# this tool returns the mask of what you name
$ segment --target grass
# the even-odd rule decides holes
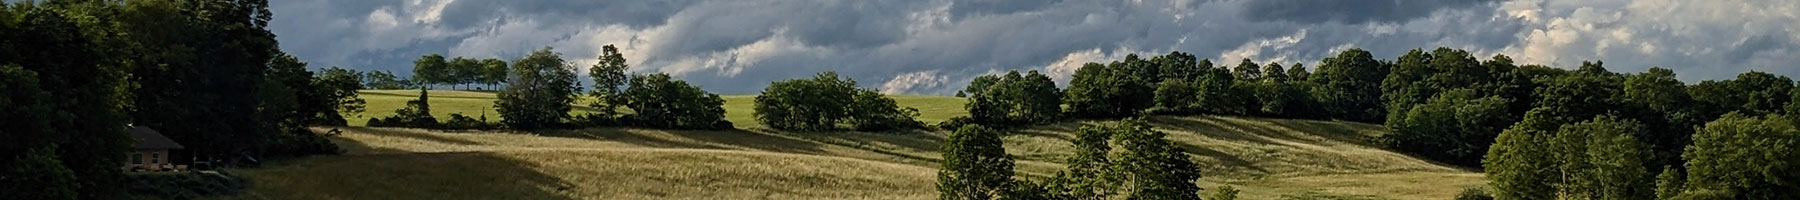
[[[447,119],[451,113],[459,113],[473,118],[485,114],[489,121],[498,121],[502,119],[493,106],[497,96],[490,92],[441,90],[432,90],[430,101],[433,116],[441,120]],[[365,112],[358,114],[346,114],[345,117],[351,126],[364,126],[369,118],[392,116],[395,110],[404,107],[406,102],[416,99],[418,95],[418,90],[360,90],[358,96],[366,101]],[[928,124],[934,124],[952,117],[967,115],[966,111],[962,106],[966,100],[961,98],[907,95],[891,95],[900,106],[917,108],[921,114],[917,119]],[[727,101],[723,107],[727,110],[726,119],[739,127],[762,127],[753,117],[754,95],[721,96]],[[594,99],[585,97],[576,102],[572,114],[590,113],[596,109],[587,106]]]
[[[275,162],[266,167],[238,171],[252,181],[252,188],[235,198],[270,199],[795,199],[930,199],[936,197],[935,176],[940,146],[948,133],[933,131],[889,132],[777,132],[746,123],[751,96],[728,96],[728,117],[741,127],[735,131],[687,131],[616,128],[529,132],[491,131],[438,131],[398,128],[316,127],[315,132],[338,128],[346,133],[331,139],[347,150],[346,155],[313,157]],[[1477,187],[1486,182],[1480,173],[1429,162],[1372,146],[1370,139],[1386,131],[1378,125],[1344,122],[1215,116],[1162,116],[1149,118],[1152,124],[1185,150],[1202,168],[1204,189],[1229,184],[1243,191],[1239,196],[1248,199],[1448,199],[1466,187]],[[1003,138],[1022,178],[1043,179],[1064,168],[1059,162],[1069,155],[1073,131],[1083,125],[1117,123],[1107,119],[1037,126],[1012,133]],[[900,104],[920,107],[925,121],[960,115],[961,98],[917,96],[898,96]]]

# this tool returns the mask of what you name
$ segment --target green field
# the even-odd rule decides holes
[[[542,132],[434,131],[400,128],[316,127],[315,132],[338,128],[346,133],[331,139],[347,150],[346,155],[320,156],[275,162],[263,168],[239,170],[253,181],[252,188],[235,198],[286,199],[830,199],[934,199],[937,148],[946,137],[945,132],[830,132],[796,133],[772,131],[748,123],[749,96],[728,97],[728,116],[741,130],[721,131],[677,131],[627,128],[602,128]],[[1463,188],[1480,186],[1486,182],[1479,172],[1452,168],[1371,146],[1369,139],[1385,131],[1378,125],[1343,122],[1210,116],[1164,116],[1151,118],[1152,124],[1183,148],[1202,166],[1202,186],[1210,189],[1225,183],[1241,189],[1244,199],[1448,199]],[[1063,168],[1058,162],[1068,155],[1073,131],[1083,124],[1100,124],[1112,121],[1083,121],[1033,127],[1003,137],[1009,153],[1017,159],[1019,175],[1034,179],[1044,178]],[[961,98],[905,96],[896,98],[904,105],[920,107],[926,121],[960,115]],[[460,93],[433,91],[435,107],[437,94],[464,95]],[[371,109],[387,103],[370,99]]]

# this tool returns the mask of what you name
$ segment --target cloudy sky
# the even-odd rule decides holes
[[[1789,0],[1593,0],[1571,1],[1527,0],[1123,0],[848,0],[844,1],[768,0],[662,1],[644,0],[272,0],[275,17],[272,27],[286,51],[312,63],[313,67],[336,66],[410,74],[412,59],[431,53],[468,57],[513,59],[538,48],[551,47],[585,71],[604,44],[618,45],[636,73],[666,72],[724,94],[753,94],[772,81],[808,76],[819,71],[835,70],[869,87],[892,93],[946,94],[962,87],[971,77],[1008,70],[1041,70],[1062,82],[1081,63],[1117,60],[1128,54],[1158,55],[1180,50],[1217,61],[1243,59],[1313,66],[1321,58],[1346,48],[1364,48],[1387,60],[1413,48],[1451,47],[1470,50],[1483,58],[1502,53],[1522,62],[1570,68],[1585,60],[1600,60],[1616,72],[1640,72],[1655,65],[1673,69],[1686,81],[1728,78],[1752,70],[1800,77],[1800,2]]]

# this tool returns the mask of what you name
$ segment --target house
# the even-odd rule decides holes
[[[143,126],[139,126],[127,125],[127,131],[134,141],[133,150],[127,154],[127,161],[122,169],[128,171],[136,171],[141,170],[152,171],[185,170],[185,166],[178,166],[171,164],[170,157],[171,150],[177,150],[185,148],[171,139],[150,128]]]

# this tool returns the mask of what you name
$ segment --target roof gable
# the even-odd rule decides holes
[[[135,141],[134,149],[183,149],[184,147],[171,139],[159,133],[159,132],[143,126],[127,126],[127,130]]]

